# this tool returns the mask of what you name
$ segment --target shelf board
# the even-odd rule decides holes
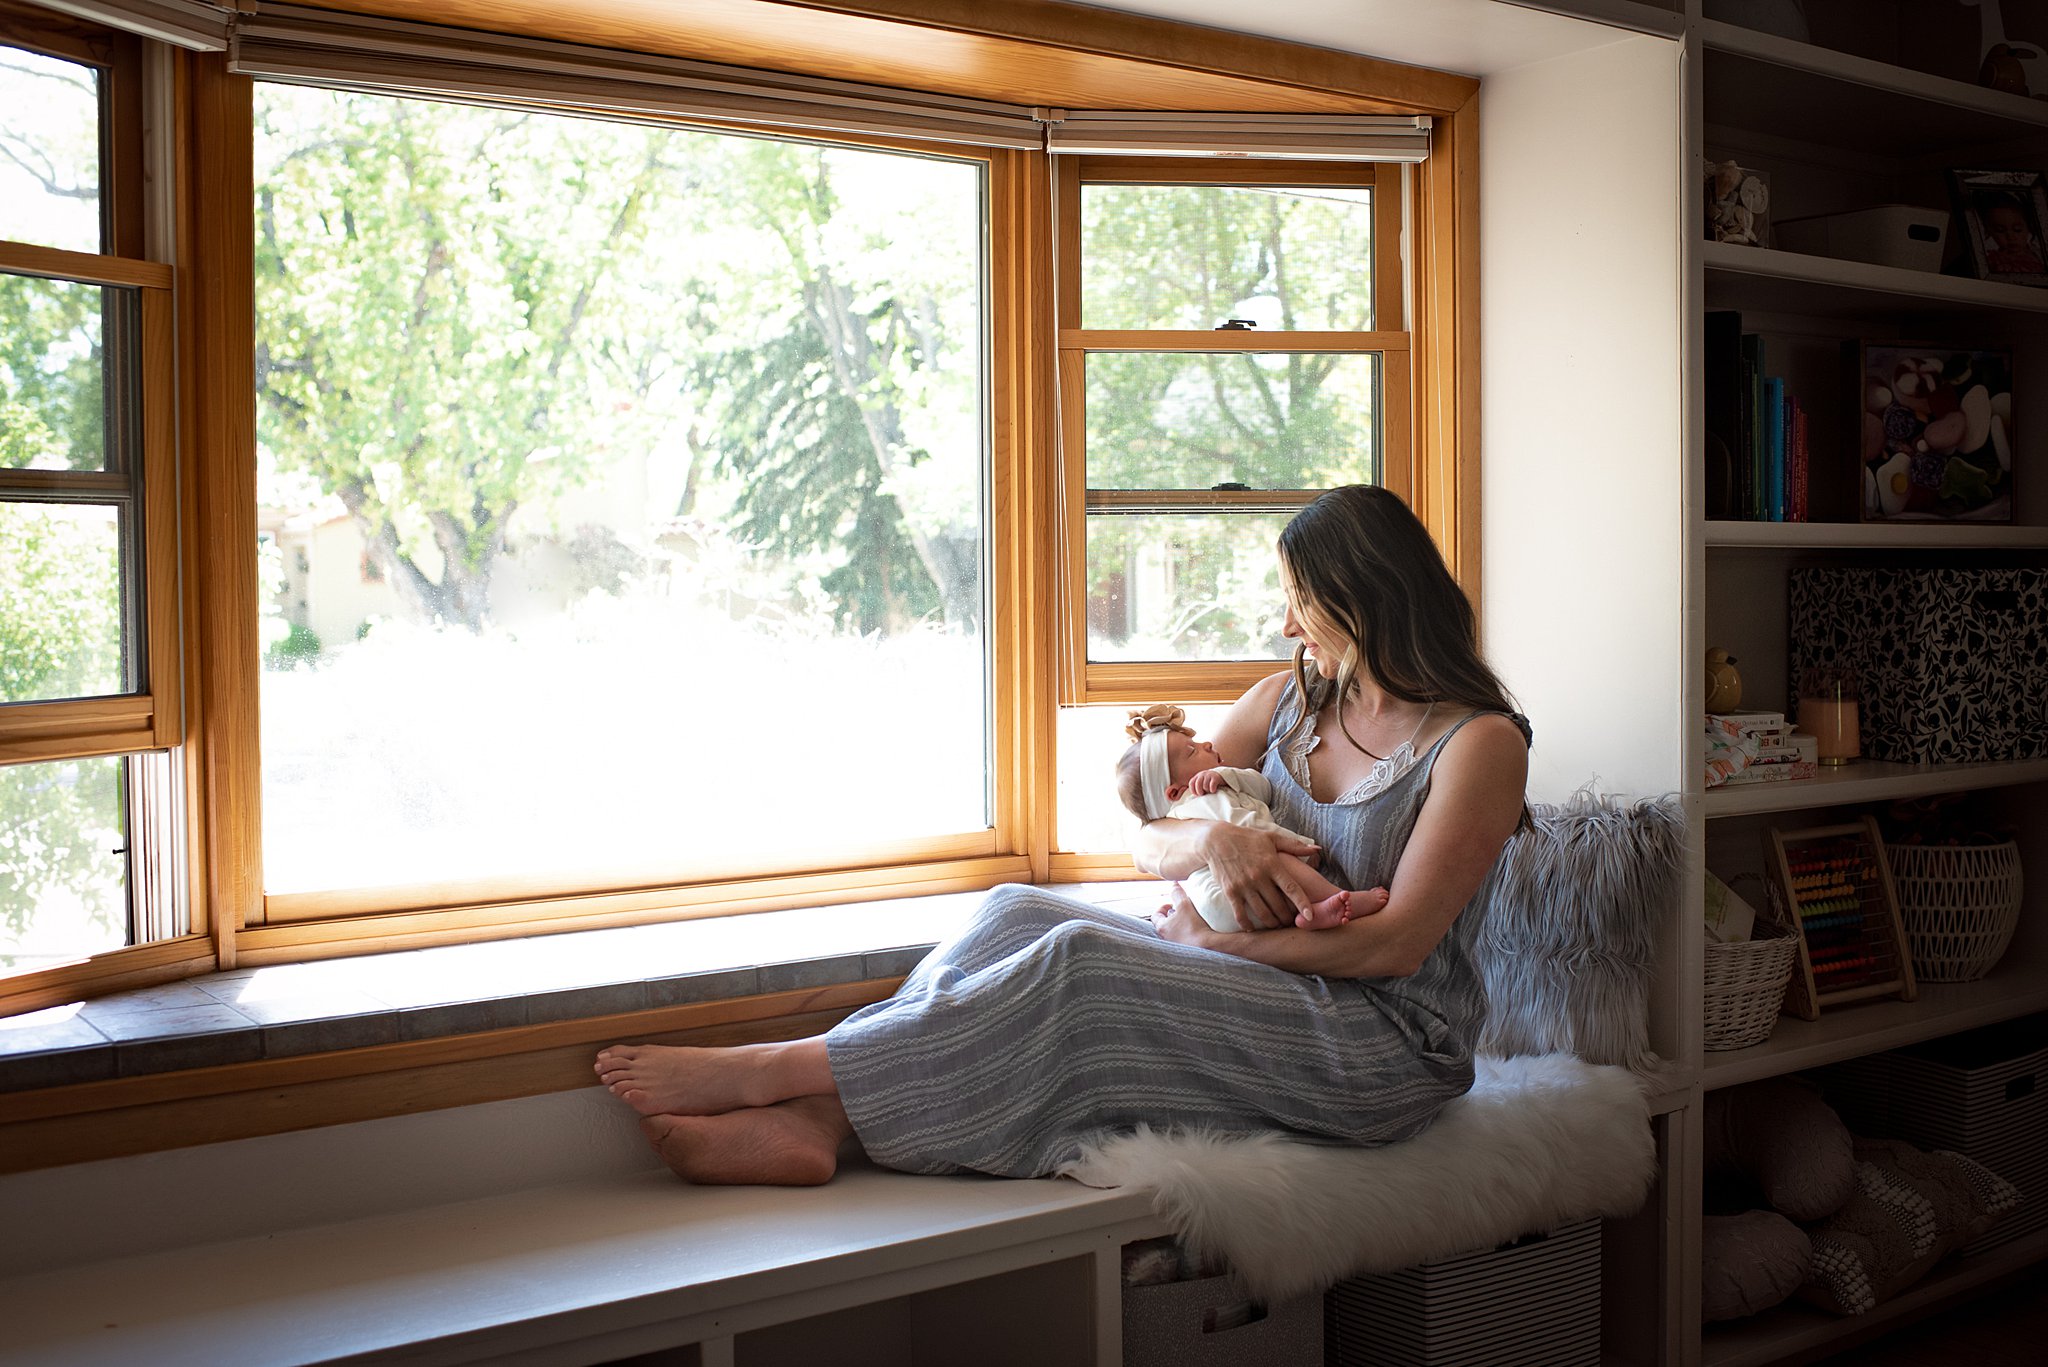
[[[1861,151],[1879,147],[1898,158],[1921,157],[2048,134],[2048,103],[1865,58],[1709,19],[1700,21],[1697,32],[1706,51],[1703,76],[1705,102],[1717,121],[1771,134],[1795,133],[1800,139]]]
[[[1790,1304],[1745,1319],[1707,1328],[1702,1335],[1700,1367],[1764,1367],[1796,1354],[1806,1354],[1853,1336],[1866,1340],[1887,1326],[1911,1319],[2048,1257],[2048,1231],[2039,1231],[1979,1254],[1945,1260],[1920,1281],[1864,1314],[1844,1317]]]
[[[1823,767],[1815,778],[1717,787],[1704,792],[1703,809],[1709,819],[1927,796],[2048,781],[2048,759],[1936,764],[1911,764],[1867,759],[1834,768]]]
[[[1934,522],[1848,523],[1790,523],[1750,521],[1708,521],[1705,525],[1705,544],[1709,547],[1852,549],[1900,550],[1905,549],[2048,549],[2048,527]]]
[[[2048,313],[2048,288],[2009,284],[1733,243],[1701,242],[1702,257],[1707,273],[1707,306],[1836,318],[1885,317],[1904,307],[1936,312],[1993,310]]]
[[[2015,959],[2018,947],[2008,952],[2007,960],[1983,979],[1966,983],[1922,983],[1917,1001],[1878,1000],[1822,1009],[1816,1022],[1781,1016],[1767,1041],[1742,1050],[1705,1052],[1701,1075],[1702,1089],[1713,1090],[1814,1068],[2048,1010],[2048,964],[2035,959]]]

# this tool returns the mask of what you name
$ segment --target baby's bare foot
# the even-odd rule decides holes
[[[691,1183],[729,1185],[820,1185],[835,1175],[839,1145],[850,1133],[842,1111],[830,1098],[806,1097],[767,1107],[738,1110],[715,1116],[651,1115],[640,1123],[660,1157],[678,1176]]]
[[[1388,904],[1391,895],[1386,887],[1376,887],[1365,891],[1350,893],[1349,910],[1350,918],[1355,918],[1376,913],[1384,909]]]
[[[599,1079],[616,1096],[644,1116],[662,1115],[707,1116],[770,1103],[783,1098],[766,1094],[762,1084],[760,1063],[749,1048],[706,1048],[652,1045],[619,1045],[600,1051],[594,1066]]]
[[[1349,905],[1351,894],[1340,890],[1298,913],[1295,924],[1301,929],[1328,929],[1342,924],[1350,919]]]

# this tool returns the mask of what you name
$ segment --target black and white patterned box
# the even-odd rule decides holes
[[[2024,759],[2048,756],[2048,569],[1875,568],[1795,567],[1789,577],[1789,661],[1791,708],[1797,707],[1800,678],[1809,668],[1847,665],[1858,677],[1863,754],[1870,758],[1919,763]]]

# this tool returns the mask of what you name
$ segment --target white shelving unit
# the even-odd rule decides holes
[[[1697,675],[1706,645],[1723,645],[1744,661],[1745,706],[1780,709],[1787,702],[1785,585],[1793,567],[1835,564],[2048,565],[2048,414],[2015,422],[2015,519],[2009,526],[1706,521],[1700,310],[1735,309],[1766,341],[1766,371],[1782,374],[1810,412],[1853,414],[1853,342],[1987,342],[2013,348],[2021,383],[2048,375],[2048,290],[1772,249],[1693,241],[1688,290],[1694,384],[1686,466],[1694,521],[1684,609],[1689,628],[1685,668]],[[1770,173],[1774,219],[1903,203],[1946,206],[1945,169],[1956,167],[2048,168],[2048,101],[2021,98],[1871,56],[1905,7],[1808,0],[1809,43],[1720,21],[1716,0],[1686,0],[1687,169],[1728,158]],[[1975,793],[2019,833],[2025,861],[2048,871],[2048,758],[1966,764],[1901,764],[1866,760],[1805,780],[1703,791],[1697,774],[1689,779],[1696,834],[1687,916],[1697,915],[1706,865],[1751,859],[1770,825],[1813,825],[1906,798]],[[1972,983],[1922,983],[1916,1001],[1881,1000],[1824,1009],[1816,1022],[1783,1017],[1767,1041],[1743,1050],[1697,1053],[1696,1096],[2048,1010],[2048,879],[2036,873],[2012,947],[1989,976]],[[1678,1360],[1716,1367],[1755,1367],[1843,1347],[2048,1256],[2048,1237],[2033,1235],[1970,1260],[1953,1260],[1870,1315],[1842,1319],[1794,1306],[1702,1330],[1680,1325]],[[1698,1280],[1698,1152],[1680,1141],[1669,1177],[1693,1203],[1669,1260],[1674,1278]],[[1701,1009],[1698,960],[1681,953],[1674,986],[1681,1022],[1696,1023]],[[1825,434],[1839,463],[1854,427]],[[2008,27],[2040,15],[2007,3]]]

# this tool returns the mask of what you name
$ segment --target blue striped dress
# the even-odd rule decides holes
[[[1482,887],[1417,974],[1406,978],[1350,979],[1302,975],[1157,938],[1149,924],[1032,887],[994,888],[965,931],[927,956],[893,998],[858,1011],[825,1036],[831,1067],[852,1126],[874,1162],[910,1173],[1052,1174],[1090,1138],[1146,1125],[1234,1134],[1281,1131],[1315,1142],[1366,1146],[1412,1137],[1473,1081],[1471,1046],[1483,1021],[1486,1001],[1473,956],[1487,888]],[[1459,722],[1394,783],[1368,798],[1317,803],[1273,749],[1262,768],[1275,785],[1275,817],[1323,845],[1325,873],[1340,886],[1358,890],[1389,884],[1425,798],[1432,766]],[[1291,681],[1275,712],[1274,735],[1284,732],[1300,707]]]

